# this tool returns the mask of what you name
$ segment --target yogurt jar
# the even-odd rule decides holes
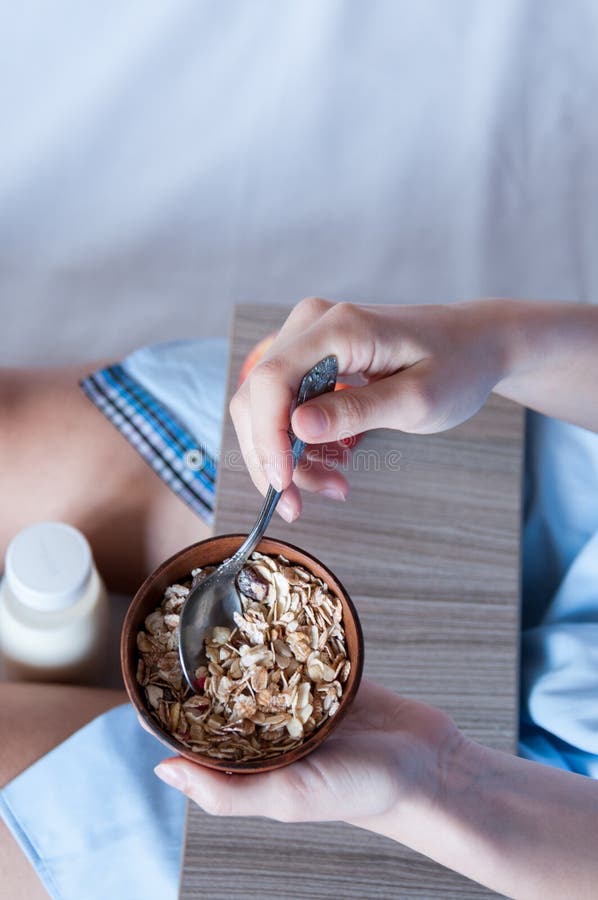
[[[41,522],[26,528],[14,537],[7,549],[4,576],[0,585],[0,650],[5,670],[9,677],[21,680],[83,682],[94,678],[106,649],[110,617],[106,590],[96,569],[88,542],[76,528],[60,522]]]

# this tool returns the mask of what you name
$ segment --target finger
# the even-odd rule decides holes
[[[404,371],[361,387],[351,388],[318,397],[295,410],[292,417],[292,429],[301,439],[310,443],[338,441],[371,429],[385,427],[410,432],[434,430],[435,396],[436,388],[429,361],[425,360]]]
[[[269,484],[279,491],[287,487],[290,483],[293,469],[291,445],[288,431],[294,394],[293,386],[282,377],[282,372],[275,359],[261,363],[248,380],[249,386],[251,429],[251,439],[248,456],[253,455],[256,465],[260,467]],[[277,395],[278,403],[278,415],[271,409],[269,396],[274,388]],[[261,368],[268,376],[255,378],[255,373]],[[267,441],[263,437],[264,426],[267,431]]]
[[[302,760],[288,767],[261,774],[247,775],[228,775],[208,769],[178,758],[165,760],[155,770],[158,777],[182,792],[210,814],[221,816],[263,816],[285,822],[318,821],[337,818],[338,799],[334,791],[323,789],[326,779],[318,767],[314,754],[309,761]]]
[[[251,414],[248,402],[244,402],[237,405],[231,405],[231,416],[236,429],[244,461],[250,475],[255,485],[262,494],[266,493],[269,483],[262,468],[257,462],[257,458],[253,451],[253,446],[251,440]],[[345,442],[332,441],[326,444],[308,446],[297,468],[311,467],[316,462],[320,462],[330,470],[339,465],[347,465],[351,457],[351,447]],[[309,490],[317,490],[317,487],[310,487],[307,481],[303,483],[301,477],[296,474],[293,479],[300,488],[304,486]],[[331,488],[337,486],[339,480],[333,477],[330,481]],[[326,479],[324,473],[319,483],[324,487]],[[289,501],[293,497],[289,493]],[[296,506],[293,500],[292,507]]]
[[[253,370],[248,379],[251,422],[251,438],[257,458],[264,467],[268,467],[267,479],[279,489],[289,484],[292,476],[292,462],[287,431],[291,407],[302,377],[319,361],[330,354],[337,357],[339,371],[348,374],[367,370],[371,365],[375,342],[371,315],[362,308],[356,308],[343,304],[338,304],[329,309],[317,322],[295,337],[276,344],[266,358]]]
[[[293,478],[294,483],[299,489],[317,493],[328,498],[342,501],[346,500],[349,486],[346,478],[333,464],[306,455],[301,461],[294,473]]]
[[[264,495],[270,483],[278,490],[283,484],[274,458],[271,472],[264,468],[265,459],[260,459],[256,453],[251,431],[251,404],[250,389],[247,383],[250,377],[252,369],[245,379],[243,384],[231,399],[229,409],[237,435],[243,457],[255,485]],[[333,306],[332,302],[312,297],[307,298],[296,304],[278,333],[274,342],[265,355],[264,359],[277,355],[282,344],[292,337],[303,331]],[[278,436],[275,446],[275,453],[280,447],[285,455],[291,446],[286,433],[291,406],[290,402],[287,414],[278,431]],[[287,476],[285,483],[289,480]]]
[[[288,316],[278,334],[277,339],[282,342],[286,341],[304,331],[318,320],[335,305],[333,302],[314,296],[305,298],[296,304]],[[277,349],[273,346],[272,350]]]
[[[350,453],[344,445],[334,442],[319,449],[321,453],[311,458],[306,452],[294,474],[293,481],[284,492],[276,508],[276,512],[288,523],[292,523],[301,513],[302,504],[299,489],[304,489],[314,492],[320,492],[331,499],[344,500],[349,489],[345,477],[334,471],[335,464],[346,461]],[[256,458],[249,443],[249,450],[244,460],[254,484],[262,494],[266,494],[269,484],[262,467],[256,464]],[[235,420],[240,442],[250,429],[250,408],[246,405],[235,410]],[[310,453],[318,453],[312,448]]]
[[[351,457],[351,447],[345,443],[334,441],[326,444],[307,446],[292,479],[299,487],[314,490],[328,486],[332,488],[345,486],[345,479],[334,476],[327,480],[326,476],[338,466],[347,465]],[[251,442],[246,439],[251,430],[249,405],[245,404],[231,410],[240,446],[247,448],[242,458],[255,485],[262,494],[266,493],[269,483],[262,468],[257,463]],[[313,469],[319,485],[312,486],[312,479],[302,480],[301,469]],[[292,500],[294,495],[289,490],[288,499]],[[300,509],[296,508],[294,519],[298,514]],[[294,498],[290,506],[295,507]]]
[[[308,444],[301,462],[307,459],[321,462],[332,469],[347,466],[351,460],[354,443],[352,447],[347,441],[335,441],[322,444]]]
[[[247,776],[229,775],[211,770],[177,758],[164,760],[155,770],[156,775],[164,781],[182,792],[211,815],[228,816],[262,815],[274,818],[283,805],[275,796],[277,784],[280,780],[276,772]]]
[[[247,382],[239,389],[231,400],[229,410],[237,435],[242,456],[253,483],[261,494],[265,496],[270,483],[255,453],[252,436],[251,410],[248,386]]]
[[[257,462],[252,443],[247,436],[251,434],[250,411],[248,403],[231,404],[230,410],[237,433],[244,461],[253,482],[262,495],[266,495],[269,485],[268,480],[263,469]],[[291,523],[300,515],[302,505],[299,492],[296,485],[292,484],[284,491],[275,510],[286,522]]]
[[[277,505],[276,511],[286,522],[291,523],[300,516],[302,506],[302,502],[299,489],[296,484],[292,483],[283,493]]]

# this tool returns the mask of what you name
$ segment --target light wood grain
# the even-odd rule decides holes
[[[519,611],[519,548],[522,436],[522,411],[513,404],[492,396],[482,411],[468,423],[441,435],[418,436],[382,431],[369,435],[355,452],[350,470],[351,492],[345,505],[307,496],[302,517],[290,527],[276,516],[269,533],[298,545],[317,556],[337,574],[358,607],[365,635],[366,674],[405,695],[445,708],[469,736],[498,748],[513,752],[516,738]],[[286,826],[257,819],[217,820],[192,807],[189,813],[181,897],[222,899],[239,897],[350,898],[467,898],[491,896],[485,889],[390,841],[336,823]],[[260,500],[238,458],[235,432],[227,415],[224,428],[216,514],[216,532],[247,530],[254,521]],[[229,374],[229,395],[234,391],[243,358],[255,342],[280,325],[288,310],[248,305],[237,310],[233,329]]]

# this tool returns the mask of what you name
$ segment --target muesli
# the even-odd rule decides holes
[[[215,627],[206,641],[207,665],[196,670],[198,693],[191,692],[183,678],[178,657],[179,614],[193,582],[168,586],[160,607],[148,615],[136,641],[139,653],[137,680],[144,689],[149,711],[159,724],[193,752],[236,762],[277,756],[295,747],[338,711],[343,688],[350,672],[340,600],[330,592],[326,584],[303,567],[291,563],[282,556],[271,557],[255,552],[237,579],[244,612],[235,614],[235,628]],[[203,578],[214,567],[192,570],[192,579]]]

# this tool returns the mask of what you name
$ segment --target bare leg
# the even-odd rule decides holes
[[[2,737],[0,748],[0,788],[6,784],[22,771],[92,719],[126,700],[124,692],[58,685],[4,684],[0,685],[0,733]],[[0,883],[3,887],[3,895],[14,900],[41,900],[48,897],[36,874],[4,823],[0,819]]]
[[[78,388],[78,380],[100,364],[57,369],[28,371],[0,370],[0,495],[3,499],[0,526],[0,553],[3,557],[7,543],[19,529],[35,521],[52,518],[69,522],[81,529],[89,539],[99,568],[109,588],[127,593],[135,590],[149,571],[182,546],[209,536],[209,528],[175,496]],[[125,700],[122,692],[80,687],[0,683],[0,787],[93,718]],[[36,900],[48,897],[35,873],[4,824],[0,820],[0,882],[6,895],[16,900]]]
[[[17,530],[32,522],[52,518],[66,521],[80,528],[90,541],[99,568],[109,587],[126,593],[134,590],[155,566],[181,547],[209,536],[210,530],[160,479],[129,444],[81,392],[77,381],[100,364],[46,370],[0,370],[0,492],[3,514],[0,523],[0,554]]]

